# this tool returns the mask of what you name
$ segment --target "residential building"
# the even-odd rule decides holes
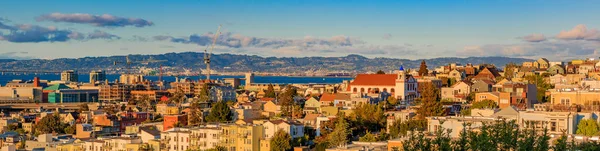
[[[122,74],[119,78],[119,82],[123,84],[134,84],[141,83],[145,81],[144,76],[140,74]]]
[[[495,83],[493,81],[487,80],[473,80],[472,82],[473,84],[471,86],[471,93],[484,92],[491,92],[492,90],[492,88]]]
[[[264,125],[240,125],[228,124],[226,125],[222,125],[220,140],[218,146],[222,146],[231,151],[260,151],[260,141],[264,136]]]
[[[161,133],[162,140],[166,142],[166,150],[173,151],[185,151],[189,149],[191,149],[191,132],[189,129],[183,128],[174,128],[170,129],[165,131],[166,132]]]
[[[576,122],[577,124],[577,114],[572,112],[555,112],[533,111],[523,111],[519,112],[518,121],[520,128],[535,128],[540,131],[544,129],[544,128],[548,128],[548,134],[562,135],[564,131],[568,135],[575,134],[577,127]]]
[[[590,105],[597,102],[600,102],[600,89],[589,89],[568,88],[564,89],[551,89],[547,91],[550,93],[550,100],[551,104],[558,105],[570,106],[573,105]]]
[[[236,95],[235,88],[231,86],[211,86],[210,91],[209,89],[211,98],[210,100],[215,101],[236,101]]]
[[[192,134],[191,137],[191,148],[194,149],[205,150],[215,148],[219,144],[221,132],[222,132],[221,128],[217,125],[205,125],[207,126],[197,127],[191,128],[190,130]]]
[[[449,99],[455,102],[466,102],[466,98],[471,92],[471,86],[473,83],[465,81],[461,81],[455,84],[450,87],[445,87],[441,89],[441,95],[442,99]]]
[[[92,83],[93,84],[97,82],[104,82],[106,79],[106,75],[104,71],[100,70],[94,70],[90,72],[89,79],[89,83]]]
[[[156,105],[156,111],[158,114],[165,115],[171,115],[178,114],[180,113],[180,109],[174,104],[160,103]]]
[[[175,125],[178,123],[184,126],[188,124],[188,119],[187,115],[164,115],[163,118],[163,130],[166,131],[170,129],[175,128]]]
[[[293,138],[297,138],[305,136],[304,135],[304,125],[300,123],[298,123],[294,121],[274,120],[270,121],[268,121],[263,124],[264,128],[264,130],[265,138],[269,139],[273,137],[277,131],[282,130],[287,133]]]
[[[398,99],[402,102],[411,102],[420,96],[417,91],[418,87],[417,80],[412,76],[406,74],[403,67],[401,66],[399,71],[395,74],[358,74],[355,79],[351,81],[346,91],[356,94],[366,95],[373,94],[377,95],[380,93],[384,92],[388,93]]]
[[[63,71],[61,74],[61,81],[70,82],[78,82],[78,75],[76,71],[72,70],[66,70],[68,71]]]

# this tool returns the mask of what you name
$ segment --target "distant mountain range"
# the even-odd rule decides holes
[[[357,73],[382,70],[387,71],[397,69],[401,64],[406,68],[418,68],[420,64],[421,60],[416,60],[385,58],[369,58],[359,55],[350,55],[342,57],[262,57],[254,55],[218,54],[213,54],[211,58],[211,68],[220,72],[243,72],[247,71],[270,72],[301,73],[308,71],[335,72],[346,72]],[[126,56],[111,56],[109,57],[87,57],[74,59],[66,58],[49,60],[41,59],[24,60],[0,59],[0,70],[45,70],[50,71],[73,70],[77,70],[81,72],[100,69],[106,70],[121,69],[125,68]],[[202,59],[204,54],[195,52],[184,52],[182,53],[170,53],[155,55],[129,55],[130,60],[133,62],[131,66],[135,68],[143,67],[152,68],[157,68],[162,65],[171,70],[196,69],[204,69],[205,65]],[[510,62],[519,64],[532,59],[501,57],[470,57],[466,58],[448,57],[441,58],[424,59],[430,69],[451,63],[494,64],[501,67]]]

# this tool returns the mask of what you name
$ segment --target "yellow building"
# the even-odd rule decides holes
[[[84,150],[83,145],[82,143],[70,143],[68,144],[61,144],[56,146],[56,150],[59,151],[79,151]]]
[[[260,151],[269,151],[270,149],[270,139],[262,139],[264,140],[260,140]]]
[[[594,102],[600,102],[600,91],[596,90],[584,90],[562,89],[551,89],[550,91],[549,89],[551,103],[555,105],[568,105],[566,106],[575,105],[588,105],[593,103]]]
[[[259,151],[261,147],[260,145],[261,139],[264,135],[264,129],[262,125],[235,125],[223,125],[220,139],[219,146],[223,146],[229,150],[244,151]]]
[[[573,60],[572,59],[571,64],[575,65],[579,65],[584,63],[584,60]]]
[[[133,143],[131,144],[127,144],[125,145],[126,151],[140,151],[142,147],[146,147],[147,145],[148,144],[137,143]]]
[[[320,111],[322,115],[323,114],[325,116],[334,116],[338,114],[339,110],[339,108],[337,107],[327,106],[329,107],[321,107]]]
[[[147,142],[145,143],[147,143],[149,148],[151,149],[149,150],[156,151],[161,151],[161,144],[160,140],[151,140]]]
[[[403,149],[403,143],[401,143],[405,140],[403,139],[391,139],[393,140],[388,140],[387,147],[388,147],[388,151],[392,151],[401,150]]]
[[[162,115],[170,115],[179,114],[179,108],[174,104],[158,104],[156,105],[157,113],[158,113]]]

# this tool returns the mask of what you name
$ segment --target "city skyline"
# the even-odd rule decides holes
[[[6,1],[0,3],[3,7],[0,11],[0,59],[23,59],[39,58],[46,59],[137,54],[162,54],[172,52],[202,51],[210,40],[218,25],[223,24],[222,36],[217,43],[215,53],[226,53],[284,57],[325,56],[344,56],[350,54],[358,54],[370,57],[382,57],[412,59],[443,57],[495,56],[530,58],[545,57],[554,60],[566,60],[576,58],[598,57],[600,49],[600,33],[597,29],[600,23],[594,16],[600,12],[594,8],[599,3],[592,1],[580,1],[576,3],[565,1],[437,1],[403,2],[381,1],[376,2],[360,1],[226,1],[175,1],[167,3],[156,1],[84,1]]]

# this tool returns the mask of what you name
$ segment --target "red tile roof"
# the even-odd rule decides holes
[[[261,101],[267,102],[275,100],[275,98],[272,98],[264,97],[259,100]]]
[[[329,102],[333,102],[335,100],[336,96],[335,94],[326,93],[322,94],[322,95],[319,101],[321,102],[325,101]]]
[[[364,85],[383,86],[395,86],[396,82],[397,75],[395,74],[358,74],[354,80],[349,84],[354,85]]]

